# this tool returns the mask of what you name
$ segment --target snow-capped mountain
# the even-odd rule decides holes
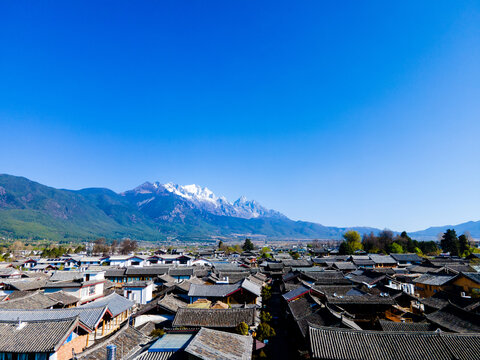
[[[243,196],[234,202],[230,202],[223,196],[217,196],[210,189],[194,184],[184,186],[171,183],[162,184],[158,182],[153,183],[155,188],[163,188],[167,191],[183,198],[192,203],[195,207],[213,214],[218,215],[238,217],[248,219],[262,217],[284,217],[281,213],[271,210],[266,209],[254,200],[248,200]]]

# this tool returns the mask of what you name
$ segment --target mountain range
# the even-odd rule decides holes
[[[292,220],[278,211],[267,209],[254,200],[248,200],[244,196],[233,202],[228,201],[225,197],[216,195],[207,188],[196,185],[183,186],[171,183],[147,182],[131,190],[119,193],[103,188],[90,188],[79,190],[54,189],[22,177],[3,174],[0,178],[0,233],[3,237],[16,238],[50,239],[57,241],[66,241],[89,240],[99,237],[114,239],[128,237],[139,240],[158,241],[171,239],[186,240],[211,240],[220,238],[231,239],[250,237],[277,239],[339,239],[346,230],[353,229],[363,233],[380,230],[368,227],[332,227],[310,222]],[[471,222],[455,226],[458,233],[467,230],[475,237],[480,237],[480,222]],[[420,239],[434,238],[448,227],[437,227],[410,234]]]

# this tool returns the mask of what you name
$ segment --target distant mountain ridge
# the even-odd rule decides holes
[[[24,178],[5,174],[0,176],[0,235],[13,238],[45,238],[58,241],[87,240],[103,236],[109,238],[129,237],[140,240],[157,241],[176,238],[182,240],[204,240],[220,238],[243,238],[247,236],[274,239],[339,239],[346,230],[353,229],[363,233],[380,230],[368,227],[330,227],[315,223],[300,221],[294,221],[277,211],[267,209],[254,200],[248,200],[243,196],[231,203],[224,197],[216,195],[207,188],[196,185],[181,186],[171,183],[147,182],[133,189],[118,194],[108,189],[100,188],[89,188],[76,191],[52,188]],[[441,228],[431,228],[411,235],[426,238],[435,238]],[[473,237],[480,237],[480,222],[471,222],[466,225]]]

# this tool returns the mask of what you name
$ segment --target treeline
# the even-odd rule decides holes
[[[350,255],[355,254],[358,250],[362,250],[368,253],[390,254],[393,253],[416,253],[420,255],[437,255],[442,251],[453,256],[460,256],[464,257],[474,252],[479,252],[479,248],[475,248],[472,240],[468,233],[457,236],[456,232],[452,229],[448,229],[442,236],[439,247],[438,243],[433,241],[420,241],[414,240],[404,231],[399,235],[395,235],[391,230],[383,230],[377,236],[373,233],[361,235],[356,231],[348,231],[343,235],[344,239],[341,244],[338,252],[343,255]]]
[[[368,234],[364,234],[363,237],[356,231],[351,230],[346,232],[343,237],[344,237],[339,249],[339,253],[345,255],[352,255],[358,250],[362,250],[368,253],[390,254],[391,253],[413,253],[429,255],[435,255],[439,253],[440,249],[434,241],[419,241],[411,239],[405,231],[399,235],[395,235],[391,230],[383,230],[377,235],[372,232]]]

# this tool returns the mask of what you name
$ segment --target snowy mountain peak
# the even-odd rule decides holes
[[[229,202],[224,196],[218,196],[206,187],[202,187],[198,185],[194,184],[184,186],[176,184],[170,182],[163,185],[156,181],[153,186],[157,189],[163,189],[184,199],[193,204],[196,208],[216,215],[227,216],[231,216],[243,218],[271,217],[284,216],[276,211],[266,209],[253,200],[248,200],[244,195],[233,203]]]

